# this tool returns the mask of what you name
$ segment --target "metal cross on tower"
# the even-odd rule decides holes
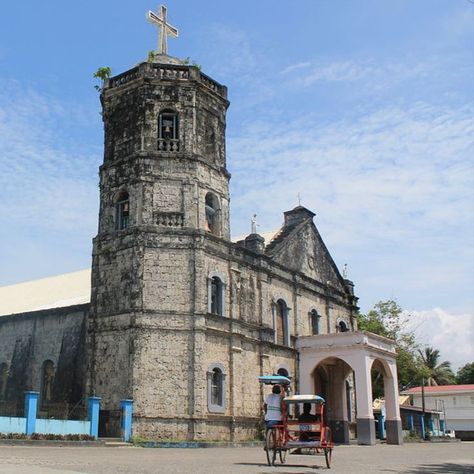
[[[150,22],[160,28],[160,33],[158,42],[158,46],[157,50],[158,54],[167,54],[167,36],[178,37],[178,30],[167,22],[167,9],[164,5],[160,5],[160,12],[157,14],[151,11],[148,11],[146,17]]]

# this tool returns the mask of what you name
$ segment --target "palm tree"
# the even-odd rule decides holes
[[[429,386],[445,385],[455,383],[454,375],[451,369],[451,363],[448,361],[439,362],[440,357],[439,350],[436,350],[431,347],[426,347],[424,351],[418,350],[421,360],[422,366],[426,373],[426,384]]]

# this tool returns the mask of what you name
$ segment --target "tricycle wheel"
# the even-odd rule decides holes
[[[326,465],[328,469],[330,468],[332,453],[332,448],[324,448],[324,452],[326,463]]]
[[[280,449],[279,451],[279,455],[280,461],[283,465],[286,461],[287,450],[285,449]]]
[[[274,465],[276,457],[276,450],[277,452],[276,443],[276,434],[274,429],[269,429],[266,434],[266,445],[265,443],[266,450],[266,454],[268,465],[270,466]]]

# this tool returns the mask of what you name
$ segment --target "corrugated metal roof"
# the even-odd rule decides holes
[[[464,391],[474,391],[474,384],[466,384],[462,385],[449,385],[429,386],[425,386],[424,389],[425,393],[457,392]],[[410,394],[421,393],[423,387],[419,386],[420,387],[414,387],[410,389],[404,391],[405,394]]]
[[[91,270],[87,269],[79,271],[22,283],[0,287],[0,317],[6,315],[15,314],[39,310],[63,307],[86,303],[90,302],[91,283],[90,280]]]

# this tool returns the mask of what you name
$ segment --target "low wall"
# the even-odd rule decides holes
[[[63,435],[74,434],[82,434],[89,435],[91,430],[91,425],[90,421],[65,420],[47,419],[36,419],[35,433]]]
[[[35,425],[34,433],[62,435],[75,434],[83,434],[88,435],[91,431],[91,421],[62,420],[49,419],[37,419]],[[0,417],[0,433],[8,434],[9,433],[26,433],[26,418],[12,417]]]
[[[98,438],[99,417],[100,409],[100,397],[90,396],[87,400],[87,408],[88,420],[73,420],[50,418],[38,418],[38,403],[39,393],[34,391],[27,391],[25,394],[25,402],[24,407],[25,417],[0,417],[0,433],[22,433],[30,436],[34,433],[57,435],[89,435],[94,438]],[[120,411],[123,415],[121,430],[121,436],[124,441],[129,441],[132,434],[132,412],[133,400],[123,399],[120,403]]]
[[[21,417],[0,417],[0,433],[24,433],[26,429],[26,418]]]

